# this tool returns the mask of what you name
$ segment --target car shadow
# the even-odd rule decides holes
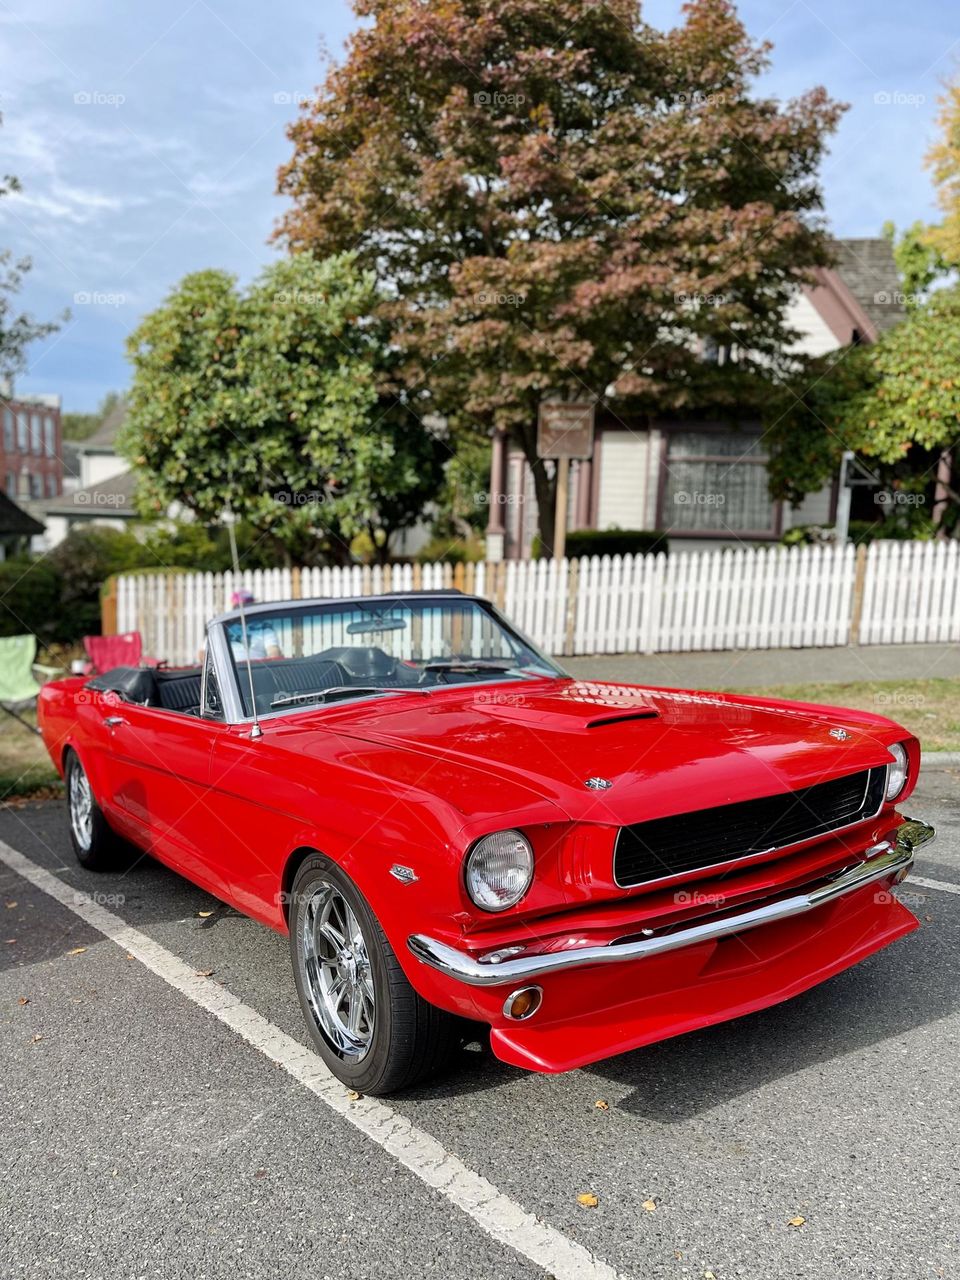
[[[660,1124],[681,1123],[780,1080],[906,1034],[960,1010],[960,980],[955,959],[960,941],[960,904],[936,902],[934,920],[851,969],[786,1002],[752,1014],[604,1060],[581,1071],[597,1079],[597,1097],[608,1095],[611,1085],[628,1092],[615,1105],[620,1111]],[[464,1052],[451,1073],[403,1095],[421,1101],[503,1088],[525,1073],[498,1061],[486,1046],[482,1052]]]

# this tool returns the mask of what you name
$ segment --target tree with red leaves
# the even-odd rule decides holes
[[[395,341],[404,349],[403,381],[409,401],[446,413],[453,431],[505,429],[521,446],[533,469],[543,545],[551,545],[556,478],[536,456],[537,405],[543,398],[589,398],[630,419],[660,411],[755,404],[784,367],[789,339],[782,314],[792,292],[829,259],[816,170],[841,109],[819,88],[786,105],[756,92],[769,49],[751,41],[727,0],[692,0],[679,27],[663,33],[646,25],[634,0],[354,0],[360,25],[346,54],[290,129],[294,155],[280,173],[280,189],[293,200],[278,232],[291,249],[324,256],[350,248],[387,288]]]

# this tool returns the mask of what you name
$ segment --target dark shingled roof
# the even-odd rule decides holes
[[[905,310],[901,284],[890,242],[883,237],[836,240],[832,245],[836,258],[836,271],[880,333],[893,326],[903,318]]]
[[[49,514],[96,518],[137,518],[139,514],[134,503],[138,477],[130,470],[91,486],[38,502],[35,507]]]
[[[44,533],[44,525],[36,520],[0,491],[0,536],[36,536]]]

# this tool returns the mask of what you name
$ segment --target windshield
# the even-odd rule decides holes
[[[320,605],[283,604],[269,611],[254,611],[246,620],[246,645],[240,620],[227,622],[225,629],[245,715],[252,715],[251,682],[245,659],[249,655],[257,715],[349,699],[429,690],[456,684],[563,676],[563,672],[481,603],[469,599],[407,598],[394,600],[349,601]]]

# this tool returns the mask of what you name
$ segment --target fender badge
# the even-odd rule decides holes
[[[408,884],[416,882],[419,878],[413,868],[395,863],[390,869],[390,874],[403,884]]]
[[[829,734],[831,737],[838,741],[845,741],[851,736],[846,729],[839,727],[830,729]]]
[[[606,790],[612,787],[612,782],[604,778],[595,776],[587,779],[584,785],[589,789],[597,791],[601,791]]]

